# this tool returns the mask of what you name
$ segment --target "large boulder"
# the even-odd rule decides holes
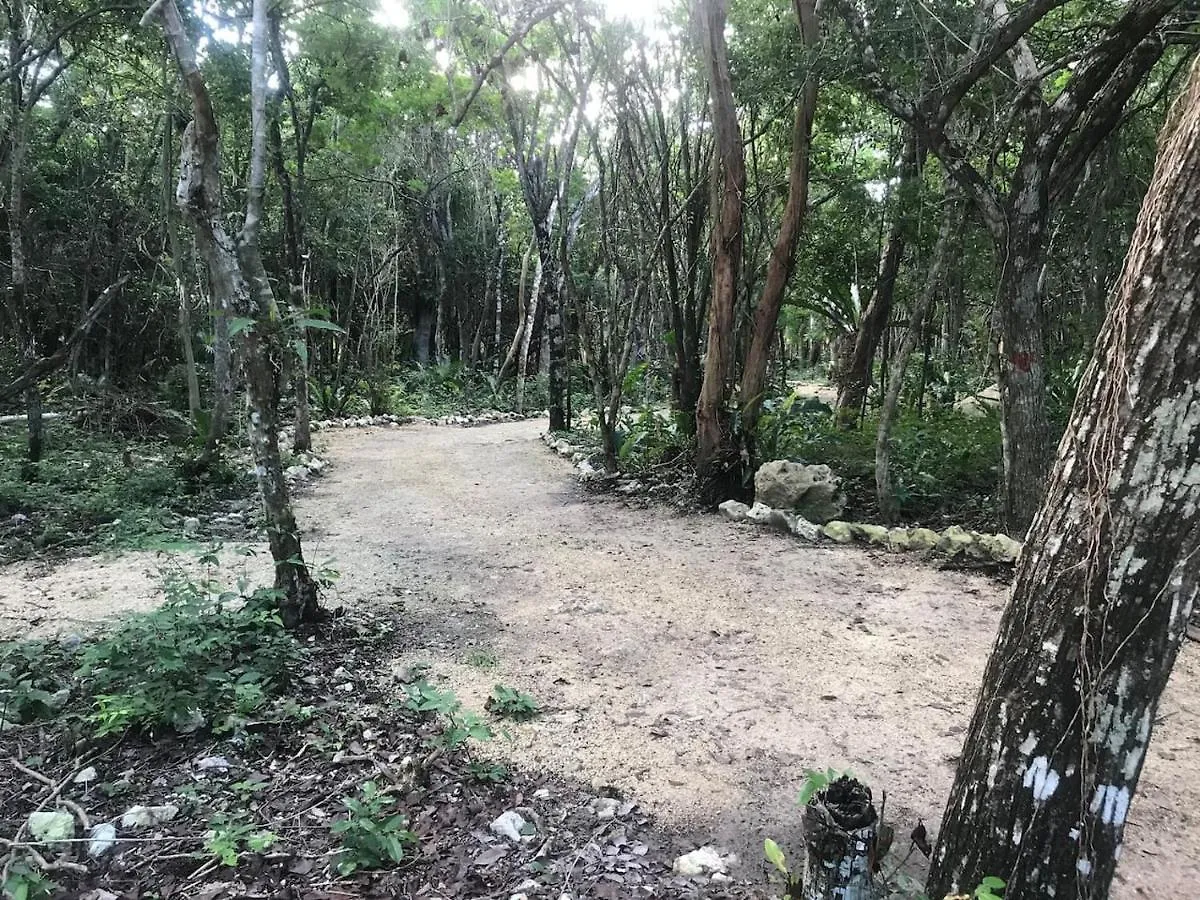
[[[755,475],[755,501],[769,507],[793,511],[810,522],[821,524],[839,518],[845,506],[845,497],[838,490],[841,481],[826,465],[806,465],[784,460],[776,460],[761,464]]]
[[[955,402],[954,407],[958,412],[969,418],[981,418],[989,414],[998,411],[1001,401],[1000,388],[997,383],[984,388],[976,394],[961,398]]]

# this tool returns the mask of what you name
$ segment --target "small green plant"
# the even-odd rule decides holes
[[[416,843],[416,836],[408,829],[408,817],[395,810],[396,800],[370,780],[361,786],[357,797],[344,797],[342,802],[346,809],[346,816],[333,823],[330,830],[341,837],[342,847],[335,866],[340,874],[347,875],[364,868],[377,868],[396,865],[403,861],[407,850]]]
[[[520,721],[531,719],[540,713],[540,706],[533,697],[516,689],[496,683],[485,705],[486,709],[500,717]]]
[[[476,781],[483,783],[491,783],[495,784],[502,783],[508,778],[508,772],[506,768],[500,765],[486,761],[471,761],[467,767],[468,774]]]
[[[492,669],[497,667],[499,662],[497,655],[492,650],[480,649],[471,652],[466,659],[467,664],[475,668],[484,669]]]
[[[972,893],[973,900],[1002,900],[1005,884],[1004,880],[995,876],[985,876]]]
[[[77,676],[95,704],[90,718],[100,736],[135,728],[173,728],[184,732],[208,725],[218,731],[237,729],[251,714],[261,714],[286,685],[290,671],[299,660],[299,645],[284,628],[276,610],[276,592],[262,589],[247,596],[239,592],[218,592],[177,576],[167,580],[165,605],[151,613],[129,616],[84,650]]]
[[[407,706],[414,711],[440,715],[445,718],[446,723],[440,735],[428,741],[449,750],[458,749],[472,739],[480,741],[490,740],[495,734],[477,713],[463,710],[461,702],[452,691],[441,691],[422,678],[407,686]]]
[[[268,830],[259,830],[240,816],[228,816],[223,814],[214,817],[210,822],[210,827],[205,839],[205,850],[224,866],[233,868],[238,864],[241,854],[245,850],[256,853],[262,853],[274,845],[279,836]]]
[[[800,806],[806,806],[813,796],[841,777],[850,774],[831,768],[824,770],[806,770],[797,801]]]
[[[74,653],[59,642],[42,640],[0,643],[0,720],[12,723],[24,723],[57,715],[70,700],[70,673],[74,663]]]
[[[764,855],[767,861],[783,876],[785,888],[782,900],[792,900],[799,897],[801,886],[799,875],[793,875],[787,866],[785,856],[782,850],[774,840],[767,838],[764,842]]]
[[[48,879],[36,868],[23,858],[18,858],[7,867],[7,875],[2,886],[3,896],[9,900],[40,900],[51,897],[59,887],[56,883]]]

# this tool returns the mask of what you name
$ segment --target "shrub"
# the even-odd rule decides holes
[[[284,627],[276,611],[276,591],[261,589],[246,597],[236,592],[214,593],[193,582],[176,577],[167,580],[165,605],[150,613],[128,616],[84,650],[77,676],[95,706],[89,717],[101,736],[131,728],[153,729],[167,727],[186,732],[207,724],[217,730],[235,729],[247,716],[261,711],[287,684],[289,672],[299,660],[299,646]]]
[[[497,683],[485,705],[488,710],[498,716],[519,721],[531,719],[540,713],[540,706],[533,697],[516,689]]]
[[[339,874],[348,875],[360,869],[397,865],[404,860],[406,850],[416,843],[416,837],[408,828],[408,818],[395,810],[396,800],[385,791],[381,791],[374,782],[368,781],[361,786],[357,797],[344,797],[342,802],[347,811],[345,817],[334,822],[330,829],[341,838],[342,848],[337,858],[336,866]]]
[[[891,471],[902,520],[932,524],[945,519],[982,526],[993,526],[998,517],[997,494],[1001,462],[1000,433],[995,417],[968,418],[952,410],[937,410],[922,418],[915,415],[902,416],[893,429]],[[879,515],[875,481],[875,444],[878,421],[870,416],[858,430],[839,429],[828,414],[818,407],[784,402],[767,405],[760,421],[757,446],[760,460],[788,458],[812,464],[825,463],[840,477],[848,500],[846,518],[873,522]]]

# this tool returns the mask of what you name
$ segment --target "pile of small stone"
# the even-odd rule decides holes
[[[315,420],[310,423],[310,430],[314,432],[318,431],[351,428],[380,427],[389,428],[396,428],[414,421],[414,417],[389,414],[381,415],[354,416],[320,420]]]

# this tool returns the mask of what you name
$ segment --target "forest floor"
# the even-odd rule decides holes
[[[481,709],[493,685],[501,682],[535,696],[545,711],[488,750],[521,766],[615,787],[695,844],[712,843],[740,854],[743,878],[761,870],[761,841],[770,836],[798,858],[796,793],[810,767],[848,769],[887,796],[887,815],[903,837],[922,817],[935,832],[1005,595],[1004,584],[916,559],[850,547],[816,547],[720,519],[587,494],[577,485],[567,462],[545,451],[537,437],[544,423],[529,421],[474,428],[421,427],[327,432],[320,439],[333,467],[301,495],[299,510],[310,556],[333,560],[342,574],[328,603],[384,602],[401,604],[417,650],[376,661],[381,671],[427,662],[430,682],[454,688],[468,708]],[[1131,820],[1114,897],[1177,895],[1200,880],[1200,653],[1186,646],[1166,695]],[[27,616],[27,597],[52,621],[153,603],[152,555],[131,553],[117,558],[73,560],[48,569],[9,565],[0,574],[0,637]]]

